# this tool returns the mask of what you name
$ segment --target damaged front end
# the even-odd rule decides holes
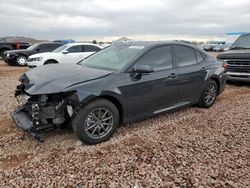
[[[18,109],[13,113],[11,114],[17,126],[18,127],[25,131],[30,131],[34,137],[41,141],[37,133],[39,133],[45,130],[59,128],[66,125],[69,121],[73,113],[73,107],[69,105],[69,98],[75,93],[73,92],[62,93],[52,94],[30,95],[25,92],[25,86],[23,83],[17,87],[15,93],[15,97],[17,98],[19,105]]]

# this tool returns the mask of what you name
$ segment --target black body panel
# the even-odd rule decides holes
[[[117,71],[111,71],[92,68],[78,64],[59,64],[43,66],[29,71],[20,78],[22,84],[18,88],[17,94],[24,93],[30,96],[33,103],[38,105],[43,111],[47,111],[46,108],[52,106],[60,106],[60,108],[66,108],[69,104],[73,109],[73,113],[77,113],[77,111],[91,101],[97,98],[104,98],[114,103],[119,110],[121,117],[121,123],[126,123],[139,120],[170,110],[180,107],[197,103],[207,82],[212,79],[218,84],[218,95],[224,90],[226,78],[225,70],[220,62],[205,52],[193,46],[184,44],[174,43],[161,43],[130,43],[123,44],[128,46],[139,45],[144,47],[137,56],[131,59],[127,64]],[[138,61],[147,53],[151,50],[163,46],[170,46],[173,59],[171,68],[165,68],[155,69],[147,73],[141,73],[135,72],[134,68]],[[175,51],[174,45],[180,45],[200,55],[202,60],[198,61],[198,57],[194,54],[195,63],[188,66],[179,66],[176,56],[178,55]],[[60,109],[58,114],[54,117],[46,117],[51,121],[55,121],[59,117],[66,114],[67,109],[62,110]],[[51,95],[58,96],[58,101],[50,103],[52,100]],[[101,51],[95,54],[104,53]],[[152,63],[159,63],[152,60]],[[159,56],[155,56],[156,60]],[[55,111],[59,108],[54,108]]]

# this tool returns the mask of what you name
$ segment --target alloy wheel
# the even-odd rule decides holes
[[[211,105],[214,101],[216,99],[217,91],[216,85],[213,84],[215,83],[210,83],[207,87],[205,94],[205,103],[206,101],[207,105]]]
[[[114,117],[112,113],[109,109],[102,107],[92,110],[89,114],[88,114],[86,119],[85,122],[84,128],[86,132],[91,138],[98,139],[104,137],[111,131],[114,124]]]

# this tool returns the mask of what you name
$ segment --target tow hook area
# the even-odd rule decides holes
[[[34,132],[31,132],[31,135],[38,141],[42,143],[44,142],[44,140],[42,136],[38,133]]]

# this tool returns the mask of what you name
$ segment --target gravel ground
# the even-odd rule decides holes
[[[59,130],[44,134],[45,142],[41,144],[37,142],[29,135],[23,135],[21,131],[16,128],[9,115],[17,105],[13,97],[13,92],[18,82],[18,78],[27,68],[9,67],[0,62],[0,171],[0,187],[249,187],[250,181],[250,84],[228,84],[224,93],[218,99],[215,105],[209,109],[204,109],[193,107],[162,115],[140,122],[120,127],[112,139],[107,142],[94,146],[88,146],[81,144],[70,130]]]

